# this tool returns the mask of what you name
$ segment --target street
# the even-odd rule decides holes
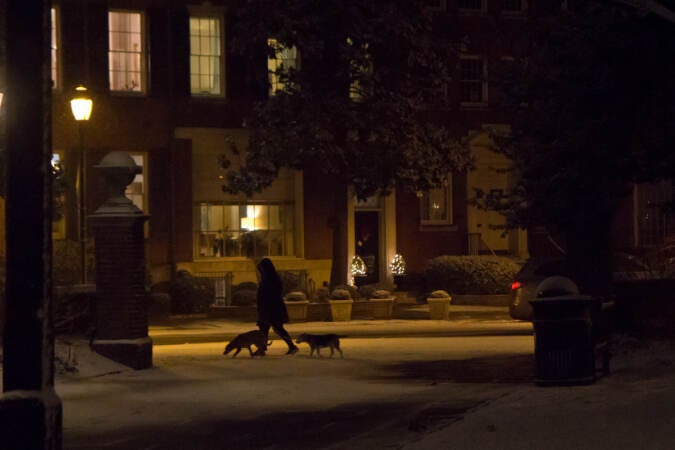
[[[58,376],[56,390],[63,402],[64,420],[64,449],[318,449],[400,448],[443,426],[460,419],[465,412],[507,394],[515,385],[530,385],[533,373],[533,337],[526,336],[342,338],[343,358],[309,358],[309,348],[303,343],[299,354],[285,357],[286,346],[282,341],[275,340],[266,357],[251,359],[246,349],[235,358],[222,355],[224,342],[175,345],[155,345],[154,350],[154,368],[142,371],[111,367],[101,371]],[[84,347],[77,350],[78,359],[96,358]]]

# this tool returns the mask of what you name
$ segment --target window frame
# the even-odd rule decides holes
[[[61,90],[62,85],[61,50],[61,17],[59,5],[52,5],[50,9],[50,50],[51,66],[50,71],[52,79],[52,90],[57,91]]]
[[[207,99],[212,98],[225,98],[227,93],[226,90],[227,85],[226,78],[225,26],[224,13],[219,9],[215,9],[189,6],[189,13],[188,33],[189,43],[189,70],[190,96],[193,98]],[[192,87],[193,68],[192,63],[193,52],[192,43],[192,29],[190,23],[191,19],[213,19],[217,21],[219,33],[219,42],[218,67],[220,71],[219,80],[219,93],[202,92],[193,92]],[[201,55],[194,54],[196,57]],[[207,56],[214,57],[212,54]]]
[[[422,193],[419,199],[420,226],[423,227],[451,226],[455,224],[454,219],[453,201],[452,194],[453,194],[452,183],[453,179],[452,174],[449,174],[446,179],[443,186]],[[432,219],[425,216],[424,212],[430,208],[425,206],[425,199],[428,198],[430,191],[444,191],[445,201],[446,219]]]
[[[110,93],[114,95],[127,96],[146,96],[148,92],[148,74],[147,28],[145,11],[137,9],[120,9],[114,8],[108,10],[108,80]],[[140,35],[141,39],[140,52],[140,66],[139,73],[140,81],[140,90],[126,89],[113,89],[112,76],[113,71],[110,62],[113,53],[135,54],[136,52],[123,51],[123,52],[111,50],[111,33],[113,32],[110,27],[111,13],[124,14],[139,14],[140,18]]]
[[[260,201],[240,202],[218,201],[200,201],[195,203],[194,259],[233,258],[237,259],[255,257],[296,257],[297,226],[295,212],[295,203],[286,201]],[[201,209],[205,207],[231,207],[239,209],[237,222],[238,228],[233,229],[218,227],[217,229],[203,228],[204,215]],[[262,231],[267,233],[264,242],[267,246],[267,254],[259,254],[255,250],[252,256],[246,253],[245,244],[245,237],[249,232]],[[248,218],[249,209],[254,209],[266,208],[267,227],[247,229],[243,224],[243,219]],[[282,219],[280,229],[270,228],[270,214],[273,207],[277,207],[281,218],[290,218],[292,223],[290,225]],[[281,254],[275,255],[270,253],[272,238],[274,234],[280,236]],[[237,254],[227,255],[227,243],[231,238],[237,246]],[[246,210],[246,217],[241,215]],[[214,245],[220,246],[215,250]]]
[[[460,55],[458,69],[459,70],[458,79],[460,91],[459,99],[461,108],[484,108],[488,106],[488,63],[487,58],[479,54],[467,54],[465,55]],[[474,80],[464,79],[462,75],[462,62],[471,60],[482,62],[482,72],[480,81],[481,85],[481,100],[478,102],[463,100],[463,91],[464,83],[477,83],[479,80]]]
[[[284,51],[295,51],[295,56],[294,60],[289,58],[270,58],[268,55],[267,62],[268,78],[269,86],[268,95],[271,96],[276,95],[276,92],[283,91],[285,84],[280,81],[280,77],[275,73],[285,61],[294,61],[294,65],[288,67],[296,70],[300,70],[301,59],[299,50],[295,46],[288,48],[278,43],[278,41],[274,38],[267,38],[267,45],[274,49],[275,55],[279,55]],[[276,64],[273,70],[270,67],[271,61],[277,61],[280,60],[279,64]]]

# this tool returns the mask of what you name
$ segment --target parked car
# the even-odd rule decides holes
[[[564,276],[576,281],[573,275],[574,271],[569,261],[563,258],[529,258],[521,269],[516,275],[511,285],[511,291],[512,295],[509,305],[509,313],[512,318],[520,320],[532,320],[532,307],[529,302],[537,296],[536,288],[546,278],[557,275]]]
[[[545,258],[529,258],[512,281],[511,290],[512,295],[509,305],[509,313],[512,318],[520,320],[532,320],[532,308],[529,301],[536,298],[538,285],[546,278],[557,275],[569,278],[576,283],[581,293],[585,293],[584,283],[577,271],[577,267],[564,257],[549,257]],[[614,282],[642,280],[652,278],[644,263],[635,256],[623,253],[613,253],[612,258],[612,277]]]

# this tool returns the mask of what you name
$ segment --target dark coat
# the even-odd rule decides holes
[[[266,323],[271,325],[287,323],[289,320],[287,310],[283,298],[282,282],[275,269],[273,264],[268,258],[264,258],[257,266],[261,277],[257,292],[257,302],[258,322]]]

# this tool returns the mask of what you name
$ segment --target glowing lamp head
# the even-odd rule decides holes
[[[75,97],[71,101],[71,110],[74,117],[76,121],[88,121],[92,112],[93,102],[87,95],[87,88],[81,85],[76,87],[76,93]]]

